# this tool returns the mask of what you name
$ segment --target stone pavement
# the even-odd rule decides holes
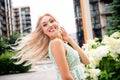
[[[52,64],[50,60],[45,60],[40,62],[36,65],[38,66],[36,66],[26,73],[13,74],[7,75],[2,75],[0,76],[0,80],[56,80],[56,73],[54,65]]]

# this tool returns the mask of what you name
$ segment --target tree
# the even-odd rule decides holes
[[[112,0],[114,1],[110,4],[110,8],[112,12],[113,12],[111,18],[110,16],[110,21],[112,24],[111,25],[106,27],[108,34],[109,35],[110,35],[115,32],[119,31],[120,33],[120,0]]]
[[[0,55],[3,55],[1,54],[5,53],[5,51],[7,51],[11,49],[8,45],[13,44],[14,44],[18,37],[19,39],[20,35],[20,34],[16,32],[13,32],[12,36],[11,34],[9,38],[9,39],[5,37],[2,37],[2,39],[0,35]]]
[[[1,40],[0,38],[0,54],[1,56],[4,52],[5,54],[6,47],[6,43],[7,45],[6,41],[1,38],[1,37],[0,35]]]
[[[14,34],[10,35],[10,39],[8,40],[8,44],[14,44],[18,37],[19,39],[20,35],[18,32],[14,32],[12,33]]]

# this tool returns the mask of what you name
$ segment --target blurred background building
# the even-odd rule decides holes
[[[0,36],[3,37],[8,37],[8,39],[11,34],[12,36],[13,31],[16,31],[20,33],[21,34],[25,33],[23,32],[30,33],[31,31],[31,20],[30,7],[26,6],[28,7],[24,7],[14,8],[13,9],[12,4],[11,0],[0,0]]]
[[[21,34],[26,33],[24,32],[29,33],[31,32],[31,20],[30,7],[20,7],[18,8],[13,8],[13,25],[14,31],[16,31],[20,33]]]
[[[74,4],[74,10],[75,16],[76,28],[77,32],[72,34],[70,34],[73,38],[77,37],[77,40],[80,46],[85,43],[85,37],[86,33],[85,32],[85,28],[83,23],[86,21],[87,24],[86,25],[87,27],[86,28],[87,36],[91,35],[91,37],[95,38],[96,37],[100,39],[101,39],[103,34],[104,36],[106,32],[105,30],[105,26],[110,25],[110,22],[108,20],[112,13],[112,11],[110,11],[109,5],[113,0],[73,0]],[[29,6],[19,7],[14,8],[13,9],[11,0],[0,0],[0,36],[3,36],[8,37],[15,31],[19,32],[21,34],[26,33],[30,33],[32,28],[31,25],[31,16],[30,11],[31,11]],[[83,15],[83,11],[84,13],[86,18],[86,20],[82,20],[84,19]],[[84,7],[85,5],[84,10],[83,9],[83,5]],[[90,39],[89,36],[88,39]],[[85,2],[87,1],[87,3]],[[84,3],[81,3],[82,2]],[[92,34],[91,33],[92,31]]]
[[[109,23],[108,18],[112,13],[112,11],[110,11],[109,4],[113,1],[111,0],[89,0],[89,4],[83,4],[82,6],[84,5],[88,5],[87,7],[83,7],[85,8],[83,9],[90,8],[90,14],[92,27],[93,38],[97,37],[97,38],[101,39],[103,34],[104,36],[105,34],[105,26],[110,25],[110,21]],[[74,4],[75,18],[77,29],[77,38],[80,46],[82,46],[82,44],[83,44],[85,40],[84,41],[84,36],[85,34],[83,32],[83,23],[82,16],[81,3],[80,4],[81,0],[73,0],[74,2]],[[89,13],[89,12],[85,12],[88,13]],[[89,26],[88,24],[87,26]]]
[[[12,33],[13,29],[12,24],[12,11],[11,0],[0,0],[0,36],[5,37],[9,37]]]

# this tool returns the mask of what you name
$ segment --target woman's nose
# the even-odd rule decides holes
[[[50,28],[53,24],[51,23],[49,23]]]

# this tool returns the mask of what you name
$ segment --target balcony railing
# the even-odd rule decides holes
[[[98,10],[95,11],[91,10],[91,15],[92,17],[97,16],[100,14]]]
[[[1,22],[3,23],[1,24],[6,25],[6,22],[4,21]]]
[[[1,17],[0,15],[0,21],[4,20],[3,19],[2,15]]]
[[[102,14],[111,14],[113,12],[110,10],[110,6],[107,4],[106,4],[103,9],[101,13]]]
[[[2,31],[6,32],[7,30],[7,28],[5,27],[1,27]]]
[[[89,3],[94,3],[100,1],[98,0],[88,0],[91,2]]]
[[[5,9],[2,5],[0,8],[3,10],[5,10]]]
[[[19,22],[20,20],[20,18],[15,18],[14,20],[15,22]]]

